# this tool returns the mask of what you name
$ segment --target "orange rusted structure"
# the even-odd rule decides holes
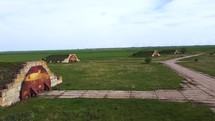
[[[77,58],[75,55],[71,55],[69,59],[69,62],[77,62],[78,59]]]
[[[43,66],[34,66],[33,68],[32,66],[26,75],[24,81],[22,82],[20,94],[20,99],[22,100],[26,99],[30,97],[37,96],[37,95],[45,90],[49,90],[51,89],[51,85],[50,76],[46,70],[46,69],[43,68]]]

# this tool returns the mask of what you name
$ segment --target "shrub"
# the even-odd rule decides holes
[[[210,54],[211,56],[215,54],[215,52],[210,52]]]
[[[198,61],[198,59],[194,59],[194,61]]]
[[[145,63],[149,64],[150,62],[151,64],[152,59],[150,58],[145,58]]]

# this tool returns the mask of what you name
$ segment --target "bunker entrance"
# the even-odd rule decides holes
[[[77,58],[73,55],[69,58],[69,62],[77,62]]]
[[[21,85],[20,98],[22,100],[28,99],[30,97],[38,96],[38,94],[44,91],[47,91],[51,89],[51,85],[50,76],[46,70],[43,66],[34,66],[33,68],[32,66],[26,75],[24,80]]]

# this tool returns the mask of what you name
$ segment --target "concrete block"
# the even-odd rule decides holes
[[[62,90],[63,91],[53,90],[51,91],[46,92],[46,94],[44,95],[51,96],[58,96],[63,94],[64,93],[66,92]]]
[[[109,91],[106,96],[106,98],[120,98],[125,99],[130,98],[130,94],[131,96],[130,91]]]
[[[156,92],[155,90],[156,96],[157,94],[158,99],[163,100],[173,101],[178,102],[182,102],[186,101],[186,99],[179,91],[175,90],[157,90]]]
[[[16,91],[16,89],[14,88],[10,88],[12,89],[8,89],[6,92],[6,96],[14,95]]]
[[[82,98],[103,98],[107,95],[108,91],[106,90],[89,90],[85,92],[81,97]]]
[[[87,91],[82,90],[78,91],[80,90],[75,90],[71,91],[65,91],[65,93],[64,93],[60,96],[58,97],[61,98],[79,98]]]
[[[6,95],[6,93],[8,89],[4,89],[0,91],[1,97],[5,97]]]
[[[12,83],[8,84],[6,84],[5,87],[7,89],[13,88],[14,84]]]
[[[144,99],[156,99],[157,98],[155,92],[153,91],[131,91],[131,98]]]

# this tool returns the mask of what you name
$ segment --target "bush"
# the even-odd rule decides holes
[[[198,59],[194,59],[194,61],[198,61]]]
[[[215,54],[215,52],[211,52],[210,54],[211,56]]]
[[[150,62],[151,64],[152,59],[150,58],[145,58],[145,63],[149,64]]]

